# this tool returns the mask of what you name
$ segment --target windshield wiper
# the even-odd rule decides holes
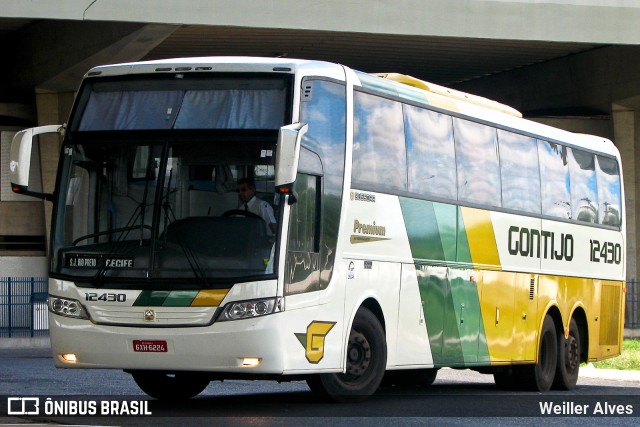
[[[146,179],[145,180],[145,184],[142,201],[140,206],[141,210],[140,221],[140,247],[143,243],[143,239],[144,223],[146,211],[146,200],[147,200],[149,184],[150,180],[148,179],[152,161],[153,157],[152,157],[151,153],[149,153],[146,171],[145,172]]]
[[[163,197],[162,206],[164,213],[164,217],[163,234],[165,237],[165,244],[166,242],[166,237],[167,227],[170,221],[172,222],[176,220],[175,214],[172,209],[169,199],[171,192],[171,185],[172,181],[173,167],[169,171],[169,177],[167,185],[167,191]],[[174,217],[172,221],[170,217],[170,213]]]
[[[116,231],[123,230],[115,243],[104,258],[100,267],[93,279],[93,282],[96,287],[100,287],[104,285],[104,279],[107,269],[107,260],[120,251],[129,234],[132,229],[136,228],[136,223],[139,217],[140,219],[139,234],[140,232],[139,246],[143,247],[144,228],[151,228],[145,224],[145,218],[149,185],[150,180],[146,178],[142,201],[139,202],[125,226],[119,229],[111,230],[111,232]],[[148,178],[151,170],[153,157],[149,154],[145,176]],[[153,234],[152,228],[150,233]]]
[[[188,240],[181,235],[178,235],[176,243],[180,246],[191,269],[193,273],[195,278],[199,280],[202,284],[205,289],[208,285],[208,283],[205,270],[201,267],[198,261],[197,256],[194,252]]]

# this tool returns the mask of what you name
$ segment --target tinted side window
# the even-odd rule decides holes
[[[595,166],[595,155],[576,149],[568,149],[568,154],[571,188],[571,200],[572,218],[580,221],[594,223],[598,223],[598,196]]]
[[[355,113],[354,122],[353,169],[353,179],[356,184],[380,186],[392,190],[407,191],[407,170],[402,105],[398,102],[359,92],[354,92],[354,107]]]
[[[597,156],[597,167],[596,172],[598,189],[599,211],[599,222],[604,225],[621,226],[621,196],[620,175],[617,160],[601,156]]]
[[[500,153],[500,161],[502,188],[502,199],[503,207],[537,214],[541,213],[540,184],[537,145],[535,139],[503,130],[498,130],[498,137]]]
[[[319,212],[318,199],[319,177],[302,173],[298,173],[294,186],[297,197],[297,202],[291,208],[289,230],[289,237],[288,248],[290,251],[303,252],[318,252],[318,238],[317,234],[318,228],[317,219]]]
[[[571,211],[570,184],[569,172],[567,156],[567,148],[557,144],[541,140],[538,140],[538,150],[540,161],[541,189],[542,201],[542,214],[560,218],[568,219],[572,218]]]
[[[346,124],[346,102],[344,85],[322,80],[304,80],[302,90],[308,94],[301,102],[300,121],[309,124],[309,129],[302,139],[302,144],[319,155],[321,165],[328,165],[323,169],[324,175],[323,186],[317,190],[321,192],[322,202],[320,256],[323,260],[321,267],[322,273],[319,279],[319,288],[324,289],[328,284],[332,274],[338,236],[338,228],[341,212],[341,204],[345,157]],[[316,290],[315,285],[303,286],[302,291]],[[315,168],[311,168],[313,173]]]
[[[501,186],[497,150],[496,129],[481,124],[459,119],[454,119],[454,131],[456,156],[457,160],[458,198],[462,201],[484,204],[497,207],[501,207]]]
[[[453,139],[453,133],[452,118],[448,116],[431,111],[411,106],[405,106],[405,127],[407,147],[408,177],[408,188],[410,192],[429,195],[433,195],[452,199],[456,199],[456,168],[455,151]]]

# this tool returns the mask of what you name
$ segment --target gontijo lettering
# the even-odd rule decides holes
[[[510,226],[508,234],[508,250],[511,255],[519,255],[525,257],[530,257],[559,260],[572,261],[574,253],[574,240],[573,235],[566,233],[560,233],[559,237],[555,232],[542,230],[522,228],[515,226]]]

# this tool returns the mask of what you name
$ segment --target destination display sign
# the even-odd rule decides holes
[[[81,254],[66,254],[64,264],[66,267],[79,268],[98,268],[121,269],[125,269],[134,268],[134,257],[129,256],[115,255]]]

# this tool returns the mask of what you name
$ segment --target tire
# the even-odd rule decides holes
[[[554,380],[552,388],[558,390],[570,390],[575,388],[578,378],[580,363],[581,347],[580,334],[577,324],[572,317],[569,326],[569,335],[566,340],[562,334],[558,338],[558,361]]]
[[[328,400],[339,402],[356,402],[365,400],[377,390],[385,374],[387,353],[385,333],[379,321],[371,311],[362,306],[356,315],[351,329],[347,349],[346,373],[323,374],[315,375],[307,379],[307,384],[314,393]]]
[[[148,371],[137,371],[131,373],[136,384],[148,395],[159,400],[184,400],[189,399],[201,393],[208,385],[210,381],[200,375],[192,373],[180,373],[170,374],[162,372]]]
[[[538,354],[538,362],[534,365],[524,365],[518,367],[517,375],[519,382],[525,390],[544,392],[550,389],[554,380],[557,366],[558,348],[558,342],[555,324],[552,318],[547,315],[543,323],[540,335]]]

